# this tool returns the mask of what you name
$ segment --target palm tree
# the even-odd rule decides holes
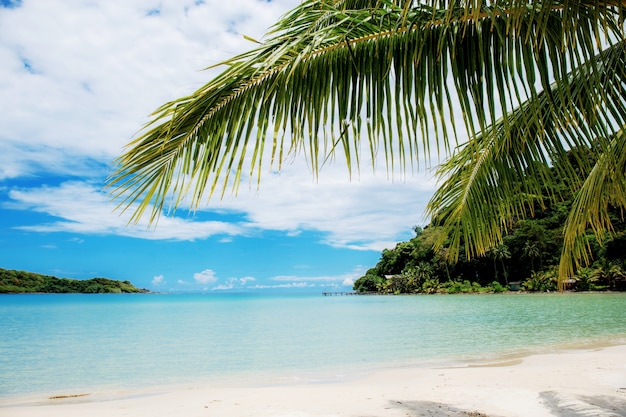
[[[223,63],[224,71],[197,91],[159,107],[148,125],[117,160],[108,185],[122,208],[132,209],[136,221],[148,210],[154,222],[166,206],[177,207],[188,195],[192,207],[239,184],[246,174],[258,180],[268,164],[278,169],[295,154],[304,154],[316,174],[322,164],[336,153],[343,153],[350,173],[363,158],[361,147],[373,157],[382,151],[389,170],[398,165],[406,169],[435,152],[445,159],[437,170],[442,182],[426,211],[449,236],[451,257],[454,262],[463,246],[468,257],[480,256],[499,244],[511,218],[532,215],[534,208],[560,199],[559,195],[541,195],[546,173],[536,166],[560,159],[570,148],[587,147],[595,156],[595,166],[589,167],[587,158],[577,158],[557,167],[579,193],[566,226],[560,277],[571,277],[576,264],[590,262],[582,231],[591,226],[598,236],[611,229],[606,206],[626,207],[626,39],[624,35],[625,0],[306,0],[282,18],[256,47]],[[591,172],[587,178],[580,178],[578,172]]]
[[[430,263],[421,261],[417,265],[408,267],[403,271],[403,275],[407,276],[411,285],[410,286],[416,291],[422,291],[422,286],[427,280],[431,279],[434,273],[433,268]]]
[[[537,242],[532,242],[527,241],[524,245],[523,250],[525,256],[531,259],[531,271],[535,271],[534,263],[534,259],[540,256],[541,255],[541,251]]]
[[[499,245],[493,248],[488,252],[493,259],[494,263],[494,268],[495,280],[498,281],[498,271],[496,261],[500,261],[501,262],[506,285],[508,285],[508,273],[505,264],[504,260],[510,259],[511,255],[509,250],[507,246],[503,244],[499,244]]]
[[[596,266],[592,273],[592,277],[595,283],[606,284],[607,289],[614,289],[616,280],[626,277],[626,273],[618,263],[611,262],[603,258]]]

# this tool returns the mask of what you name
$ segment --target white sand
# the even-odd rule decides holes
[[[209,416],[300,417],[361,416],[401,417],[412,416],[527,416],[531,417],[552,416],[626,416],[626,345],[604,348],[579,350],[537,355],[513,360],[454,368],[410,368],[379,371],[350,380],[312,384],[293,382],[280,385],[255,387],[247,386],[180,388],[166,391],[139,393],[67,393],[67,395],[88,394],[80,397],[53,399],[47,397],[4,401],[0,402],[0,417],[98,417],[137,416],[154,417],[165,416],[192,417]]]

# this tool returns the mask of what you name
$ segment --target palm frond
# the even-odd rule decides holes
[[[309,159],[314,172],[335,150],[343,150],[349,170],[358,162],[361,137],[366,136],[371,157],[382,149],[390,167],[399,156],[401,166],[414,162],[421,151],[427,156],[432,141],[445,153],[456,139],[457,129],[452,123],[459,100],[467,137],[486,132],[500,116],[506,116],[522,99],[535,97],[552,82],[551,76],[566,83],[566,71],[585,62],[603,39],[621,37],[618,9],[580,1],[502,1],[460,0],[456,2],[392,0],[308,0],[283,17],[270,32],[268,39],[255,49],[224,62],[225,70],[198,91],[160,107],[142,134],[127,146],[125,153],[116,160],[117,167],[107,183],[123,209],[139,203],[133,217],[135,221],[152,206],[151,221],[157,219],[167,203],[175,207],[190,193],[192,208],[221,188],[222,195],[229,186],[236,188],[246,172],[260,180],[266,149],[270,149],[270,162],[278,167],[290,156],[300,152]],[[589,89],[599,93],[602,89],[599,79],[590,78]],[[571,98],[566,94],[550,98],[566,104]]]
[[[621,130],[614,135],[607,148],[603,149],[599,158],[577,194],[565,225],[564,242],[559,269],[559,275],[564,278],[574,277],[574,267],[587,266],[590,262],[589,255],[591,251],[586,240],[586,228],[591,227],[598,242],[602,243],[606,237],[605,233],[614,231],[608,209],[612,206],[626,210],[626,130]]]
[[[543,205],[545,199],[559,201],[560,195],[546,195],[544,184],[549,183],[548,172],[544,167],[554,161],[560,161],[555,167],[563,177],[569,178],[574,192],[585,180],[577,173],[590,170],[587,159],[579,158],[571,161],[563,156],[569,150],[580,146],[603,153],[604,165],[620,163],[607,155],[621,149],[614,143],[624,139],[621,134],[611,141],[604,139],[613,132],[619,131],[626,122],[626,42],[622,41],[613,45],[576,68],[567,75],[567,82],[554,83],[551,88],[526,101],[514,111],[502,118],[487,131],[467,143],[439,167],[438,175],[445,180],[429,202],[427,210],[437,224],[451,234],[451,254],[458,256],[458,251],[461,246],[461,237],[465,237],[465,249],[468,256],[482,255],[499,243],[509,220],[532,215],[536,204]],[[602,200],[593,204],[594,211],[572,216],[568,235],[572,240],[582,231],[578,228],[585,217],[589,215],[598,230],[607,228],[600,208],[606,206]],[[593,193],[600,189],[596,187],[590,189],[575,210],[592,202]],[[625,199],[626,195],[623,190],[613,186],[613,199]],[[603,86],[601,92],[591,80]],[[444,235],[436,244],[441,245],[445,239]],[[593,170],[602,170],[602,163]],[[582,255],[578,251],[575,260]]]

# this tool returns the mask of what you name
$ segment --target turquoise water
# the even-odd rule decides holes
[[[134,295],[0,295],[0,398],[43,393],[128,389],[244,378],[272,381],[332,376],[382,367],[470,361],[549,350],[558,347],[597,343],[626,343],[626,294],[577,294],[325,297],[318,295],[263,295],[253,294],[189,295],[142,294]]]

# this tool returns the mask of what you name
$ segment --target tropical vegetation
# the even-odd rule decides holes
[[[360,292],[401,293],[445,293],[500,292],[512,289],[534,292],[554,291],[558,289],[558,268],[562,250],[564,225],[576,198],[563,183],[568,179],[560,176],[557,169],[544,165],[547,180],[543,185],[542,193],[557,192],[563,196],[564,201],[536,208],[534,216],[512,220],[500,243],[489,249],[483,256],[465,257],[463,249],[457,261],[451,262],[447,254],[449,242],[436,249],[432,243],[446,233],[441,226],[431,223],[424,228],[415,227],[415,236],[408,241],[399,243],[392,249],[384,250],[378,263],[354,283],[354,290]],[[626,290],[626,222],[619,210],[614,207],[609,210],[613,234],[606,233],[601,243],[591,229],[585,231],[584,238],[590,249],[590,265],[576,269],[574,275],[562,285],[564,289],[581,291]],[[577,149],[578,153],[587,153],[586,149]],[[572,158],[573,151],[565,157]]]
[[[30,272],[15,270],[0,269],[0,293],[144,293],[149,292],[148,290],[136,288],[130,281],[120,281],[103,278],[94,278],[85,280],[81,280],[62,278]]]
[[[589,244],[587,230],[591,230],[598,245],[616,233],[611,220],[615,208],[626,209],[626,38],[624,34],[625,0],[306,0],[282,18],[254,48],[223,63],[223,72],[195,92],[159,107],[141,135],[128,145],[108,183],[121,207],[133,210],[135,221],[147,211],[154,222],[166,208],[174,209],[184,202],[194,207],[211,196],[239,186],[247,177],[258,179],[268,166],[278,169],[295,154],[304,154],[315,174],[332,155],[342,153],[350,172],[383,154],[389,171],[398,167],[408,170],[437,155],[443,160],[436,172],[442,183],[426,209],[437,231],[432,250],[453,262],[488,257],[497,280],[506,282],[506,263],[517,258],[509,247],[510,259],[502,246],[521,220],[573,199],[561,220],[564,224],[559,260],[557,276],[563,284],[578,270],[591,264],[594,248]],[[547,178],[546,163],[563,178],[567,193],[542,191]],[[542,247],[527,247],[528,262],[549,264],[538,252]],[[569,150],[584,147],[588,152],[564,157]]]
[[[411,294],[496,293],[508,291],[547,292],[559,290],[558,273],[558,250],[562,242],[562,227],[550,228],[555,219],[564,214],[548,210],[545,217],[521,220],[509,230],[496,251],[490,251],[484,256],[469,258],[462,256],[451,264],[445,254],[446,246],[435,252],[430,243],[442,232],[440,226],[415,227],[415,236],[410,240],[398,243],[394,248],[383,250],[379,261],[354,283],[353,289],[358,292],[390,294]],[[571,279],[564,283],[564,289],[575,291],[626,291],[626,227],[610,242],[603,247],[599,245],[592,234],[587,235],[596,259],[587,267],[579,268]],[[528,241],[538,250],[529,251]],[[493,252],[510,254],[504,258]]]

